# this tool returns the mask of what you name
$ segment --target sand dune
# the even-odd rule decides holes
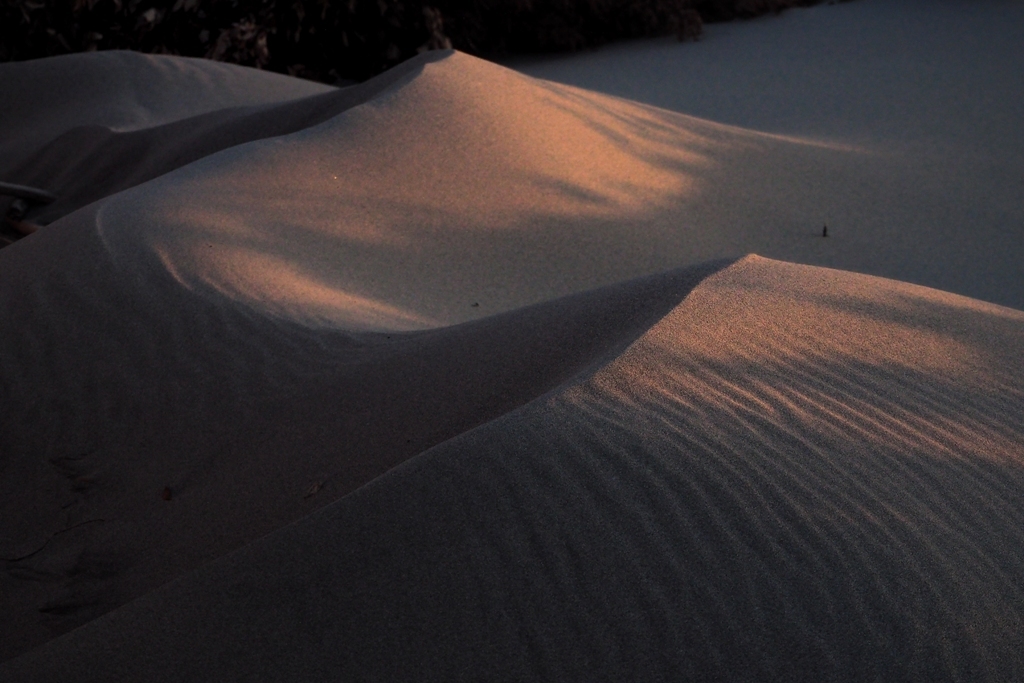
[[[678,266],[754,252],[786,260],[843,268],[911,281],[1007,305],[1024,308],[1020,225],[1024,218],[1013,167],[1001,174],[971,173],[970,156],[956,172],[915,155],[865,143],[848,144],[741,129],[529,78],[465,55],[433,53],[371,83],[277,105],[214,112],[157,127],[121,133],[75,125],[54,139],[40,139],[38,152],[7,177],[50,190],[62,199],[30,217],[44,223],[116,191],[135,188],[106,202],[98,217],[112,251],[140,246],[191,287],[213,290],[284,317],[377,329],[409,329],[456,322]],[[129,231],[128,245],[117,246],[117,233]],[[962,177],[973,177],[965,197]],[[831,237],[820,238],[827,222]]]
[[[4,434],[2,559],[10,563],[2,579],[6,616],[2,640],[7,657],[84,622],[351,491],[410,456],[522,404],[627,344],[680,300],[698,279],[718,266],[697,267],[642,280],[605,292],[586,293],[462,325],[413,334],[359,334],[333,329],[312,330],[201,300],[169,278],[139,282],[110,264],[96,235],[71,224],[66,236],[54,230],[17,246],[38,252],[40,260],[12,259],[0,287],[4,319],[17,322],[19,333],[5,336],[0,362],[4,393],[0,430]],[[56,264],[78,263],[88,268],[60,270],[40,283],[43,257]],[[161,500],[164,487],[171,488],[172,501]]]
[[[907,285],[751,257],[708,278],[663,319],[611,361],[512,412],[429,450],[321,511],[1,667],[5,680],[211,679],[646,680],[1015,680],[1021,673],[1024,548],[1022,374],[1023,313]]]
[[[368,83],[339,90],[311,85],[307,90],[324,90],[322,94],[296,98],[280,103],[221,108],[138,129],[120,130],[107,125],[64,125],[65,130],[44,145],[10,175],[34,186],[45,185],[59,191],[59,200],[38,210],[34,217],[37,222],[46,224],[90,203],[157,177],[209,155],[250,141],[282,135],[313,126],[366,101],[404,78],[416,65],[407,63]],[[252,88],[250,92],[265,92],[262,88]]]
[[[334,90],[328,86],[265,72],[198,59],[145,55],[121,51],[109,51],[62,56],[26,62],[0,64],[0,80],[4,85],[4,97],[0,105],[0,118],[4,123],[4,134],[0,141],[0,174],[7,174],[36,152],[40,144],[77,127],[98,126],[117,131],[139,130],[227,108],[269,105]]]
[[[745,249],[777,258],[847,269],[918,283],[1024,309],[1019,286],[1024,277],[1024,205],[1021,182],[1024,172],[1024,137],[1019,133],[1024,114],[1024,57],[1021,53],[1024,5],[1017,2],[976,3],[969,0],[862,0],[789,12],[763,20],[710,25],[700,44],[688,50],[671,39],[630,43],[564,57],[512,63],[522,73],[752,130],[823,141],[868,153],[827,158],[809,168],[767,155],[750,157],[743,184],[756,186],[778,172],[777,202],[761,214],[733,210],[734,219],[776,237],[774,242],[746,237]],[[813,228],[811,217],[820,215],[839,239],[827,249],[795,252],[788,237]]]
[[[744,128],[538,79],[451,51],[427,53],[365,84],[338,89],[220,64],[112,52],[0,66],[0,84],[17,96],[0,104],[0,180],[45,188],[59,200],[28,215],[45,226],[0,253],[0,680],[286,680],[424,678],[436,680],[1013,680],[1024,676],[1024,538],[1024,277],[1024,209],[1010,176],[964,181],[978,156],[937,166],[917,146],[891,146],[886,135],[824,136],[817,131]],[[1012,172],[1019,164],[1008,141],[996,166]],[[834,266],[939,287],[945,291],[818,266]],[[1010,96],[993,121],[1017,106]]]

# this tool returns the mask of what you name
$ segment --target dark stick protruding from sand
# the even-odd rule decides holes
[[[28,203],[43,204],[50,204],[57,200],[55,195],[47,191],[37,188],[12,183],[0,182],[0,196],[10,196],[15,198],[7,211],[6,224],[22,236],[27,236],[37,231],[40,226],[34,223],[22,220],[28,208]]]
[[[0,182],[0,196],[11,196],[28,201],[40,204],[49,204],[56,201],[57,197],[51,193],[41,189],[12,183]]]
[[[23,236],[27,236],[37,231],[41,226],[37,224],[8,217],[6,220],[6,224]]]

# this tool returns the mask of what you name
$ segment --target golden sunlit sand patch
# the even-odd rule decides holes
[[[181,284],[222,294],[283,317],[312,322],[325,319],[383,330],[457,322],[622,279],[732,253],[738,245],[729,234],[744,223],[723,212],[719,221],[735,224],[725,229],[705,224],[707,208],[731,201],[723,187],[749,194],[742,176],[724,186],[721,180],[779,144],[797,149],[806,144],[724,126],[572,88],[539,81],[462,54],[450,54],[425,60],[366,102],[306,130],[226,150],[110,200],[100,209],[98,227],[112,255],[136,268],[156,256]],[[345,298],[404,313],[395,318],[345,311]],[[301,273],[301,284],[287,285],[282,276],[264,277],[261,269],[271,260],[276,273]],[[307,308],[292,292],[317,293]],[[334,313],[324,314],[323,304],[331,298]],[[478,311],[461,299],[485,302]]]
[[[432,62],[372,100],[308,130],[222,152],[108,202],[100,212],[102,237],[114,254],[152,250],[181,283],[202,284],[281,314],[302,318],[308,314],[294,297],[283,300],[282,277],[263,278],[262,263],[292,261],[321,304],[330,289],[410,312],[410,319],[458,322],[474,312],[438,301],[451,295],[417,276],[440,257],[456,272],[477,260],[498,283],[511,279],[528,284],[530,274],[511,270],[501,254],[480,251],[494,233],[510,236],[530,252],[552,251],[568,256],[579,247],[578,231],[590,221],[608,225],[656,214],[700,192],[699,170],[716,164],[711,155],[740,143],[711,134],[680,116],[573,89],[541,83],[469,56],[455,54]],[[564,259],[556,267],[568,270],[566,294],[595,281],[592,264]],[[489,303],[490,312],[537,301],[537,294]],[[624,267],[635,275],[650,272],[652,266],[625,261]],[[574,227],[563,238],[561,224]],[[599,231],[592,239],[606,241]]]
[[[351,331],[384,330],[404,331],[438,326],[437,322],[377,301],[346,292],[336,287],[325,286],[321,281],[298,270],[294,261],[276,258],[271,255],[221,247],[215,255],[203,254],[204,260],[226,277],[201,283],[227,297],[245,302],[257,299],[261,314],[273,317],[294,318],[296,310],[301,310],[304,322],[314,325],[320,324]],[[220,289],[225,281],[234,285],[232,289]],[[185,280],[178,279],[183,284],[188,285]]]

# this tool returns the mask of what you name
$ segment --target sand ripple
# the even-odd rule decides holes
[[[1024,318],[1020,313],[894,282],[750,257],[704,281],[675,309],[614,360],[513,412],[427,451],[329,507],[0,668],[12,680],[101,680],[115,670],[154,680],[237,677],[282,680],[415,678],[433,680],[921,680],[1013,680],[1022,673],[1024,598],[1024,423],[1021,418],[1024,378],[1019,364]]]

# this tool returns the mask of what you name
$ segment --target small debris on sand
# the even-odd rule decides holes
[[[6,221],[9,226],[23,236],[27,236],[37,231],[42,226],[26,221],[18,220],[11,218],[7,218]]]

